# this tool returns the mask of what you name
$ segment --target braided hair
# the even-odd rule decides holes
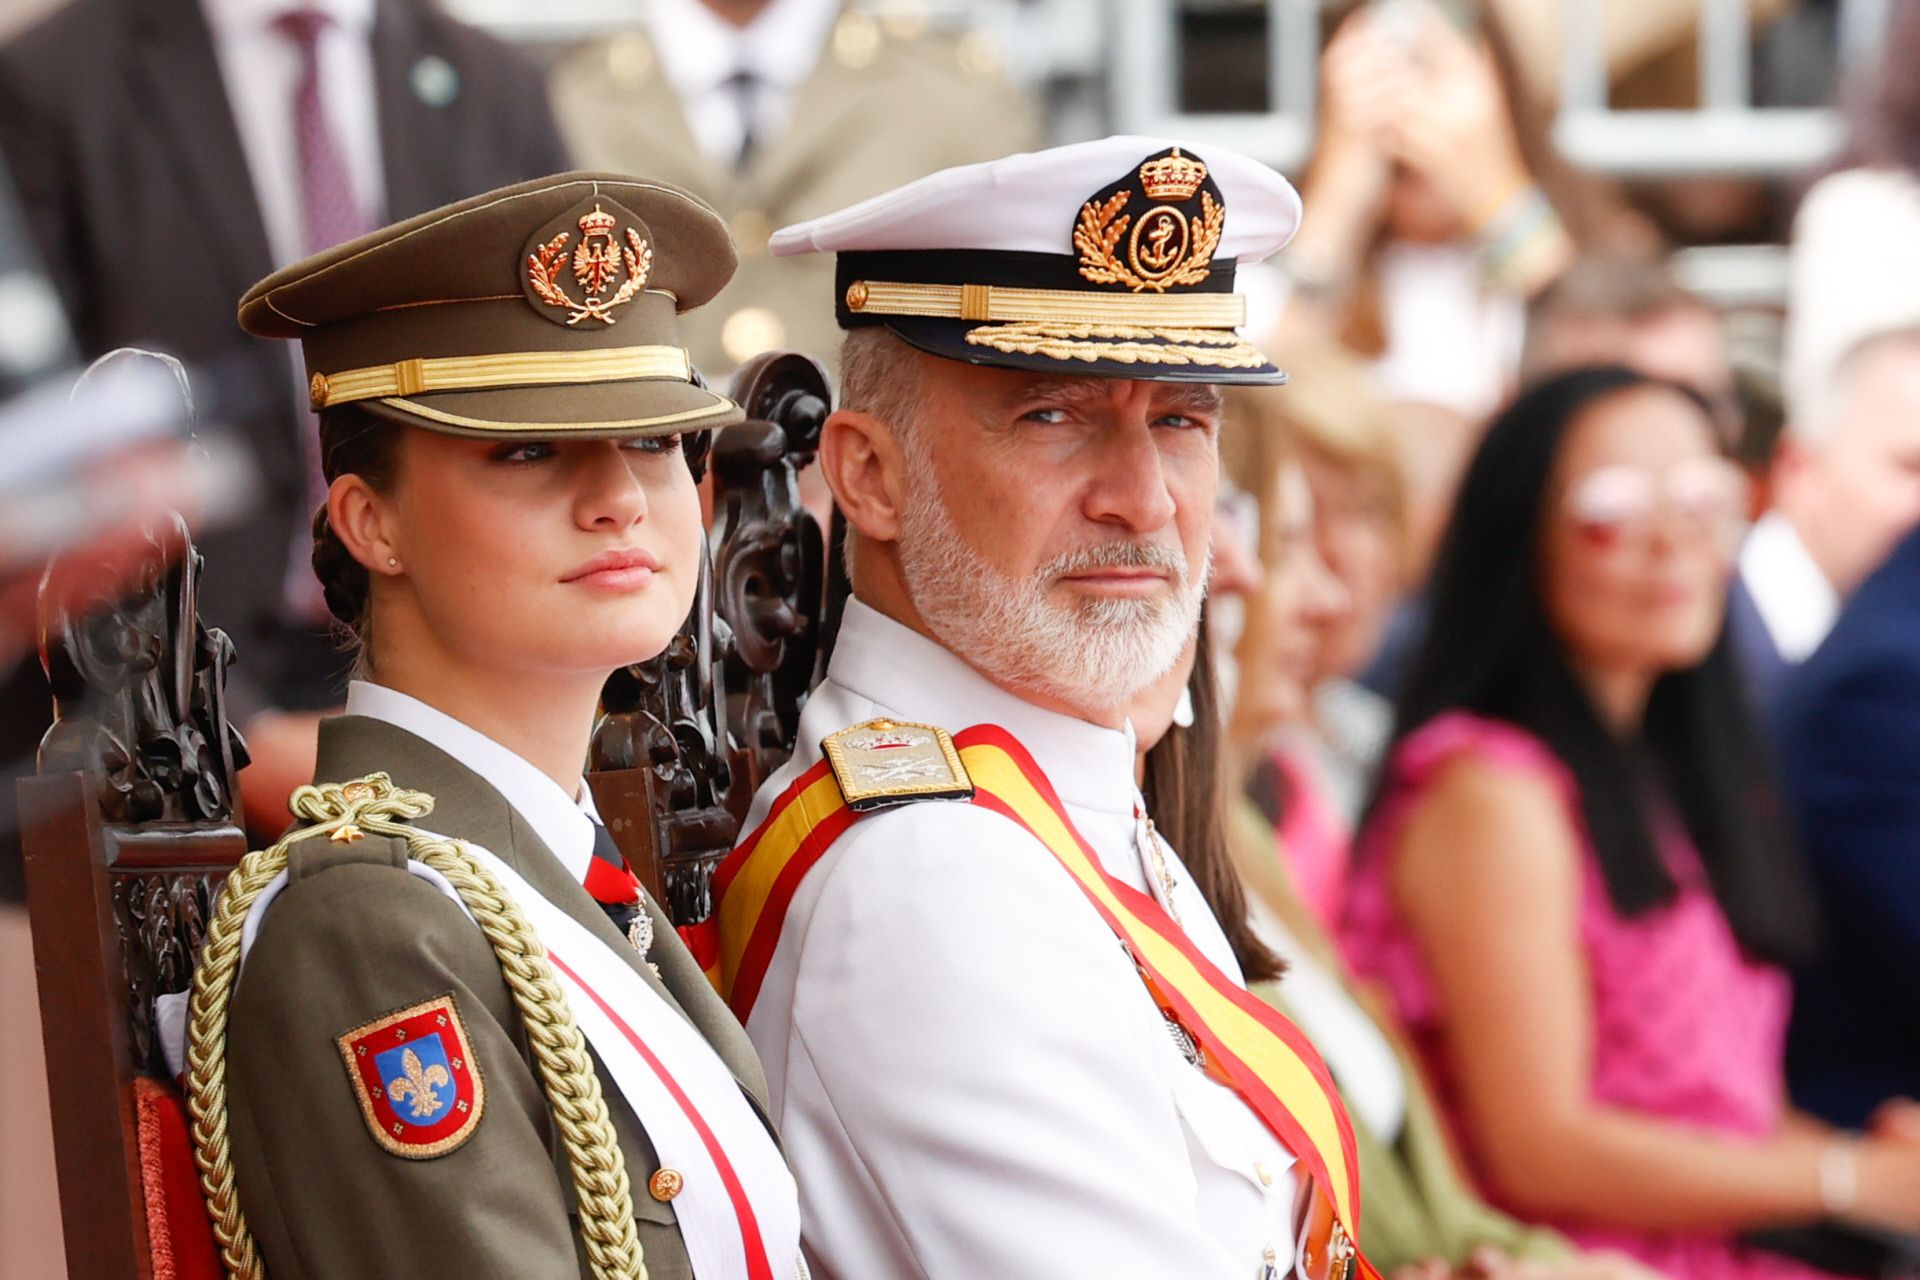
[[[329,485],[341,474],[356,474],[378,493],[389,492],[398,477],[401,430],[377,419],[355,405],[347,404],[325,410],[320,416],[319,437],[323,477]],[[325,501],[313,515],[312,568],[323,589],[327,607],[361,655],[363,666],[367,661],[372,635],[371,576],[367,568],[356,560],[331,525]]]

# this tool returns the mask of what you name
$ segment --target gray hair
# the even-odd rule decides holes
[[[928,460],[928,444],[920,428],[925,415],[925,396],[918,365],[921,357],[915,349],[880,325],[851,329],[845,334],[840,350],[840,408],[866,413],[888,424],[911,465],[923,470]]]
[[[1905,348],[1920,356],[1920,324],[1901,324],[1871,331],[1853,341],[1834,362],[1826,377],[1816,404],[1806,413],[1797,412],[1790,417],[1787,429],[1792,438],[1804,446],[1818,448],[1826,444],[1852,411],[1852,403],[1863,368],[1877,356],[1892,349]]]

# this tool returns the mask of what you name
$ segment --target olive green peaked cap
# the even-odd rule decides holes
[[[371,233],[283,269],[255,285],[240,302],[239,323],[254,336],[300,340],[315,410],[351,403],[386,421],[461,435],[491,438],[618,437],[709,430],[742,420],[735,403],[699,385],[677,331],[676,315],[710,301],[732,276],[738,257],[723,219],[700,199],[667,184],[617,174],[579,172],[553,176],[482,194]]]

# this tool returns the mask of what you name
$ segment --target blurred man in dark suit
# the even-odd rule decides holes
[[[192,365],[204,420],[238,425],[253,445],[266,497],[252,519],[206,538],[205,616],[233,636],[241,659],[230,692],[256,759],[247,779],[250,809],[269,831],[285,822],[284,795],[311,772],[317,712],[340,702],[345,670],[305,564],[319,494],[312,418],[294,352],[245,338],[234,319],[239,295],[274,268],[384,224],[486,189],[569,168],[540,73],[512,49],[441,14],[423,0],[77,0],[0,48],[0,140],[44,259],[69,308],[84,356],[127,344],[163,349]],[[45,696],[18,689],[0,709],[24,738],[23,713],[46,720]]]
[[[1784,683],[1777,728],[1785,780],[1796,809],[1827,919],[1827,945],[1821,961],[1799,976],[1789,1040],[1789,1076],[1794,1102],[1836,1124],[1861,1127],[1889,1098],[1920,1097],[1920,532],[1911,533],[1847,603],[1823,645]]]

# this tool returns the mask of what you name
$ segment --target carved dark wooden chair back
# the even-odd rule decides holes
[[[59,717],[41,744],[39,775],[18,783],[26,886],[46,1053],[69,1274],[76,1280],[192,1280],[213,1275],[210,1232],[193,1183],[179,1098],[162,1059],[153,997],[186,990],[214,889],[247,849],[236,821],[236,772],[245,762],[245,746],[227,723],[223,680],[234,650],[224,634],[201,626],[197,609],[198,558],[179,523],[155,542],[146,579],[121,601],[87,614],[42,617],[43,654]]]
[[[710,914],[712,871],[731,848],[756,788],[793,752],[799,711],[824,668],[844,590],[818,524],[800,501],[799,475],[812,461],[831,402],[825,371],[811,359],[790,353],[762,355],[739,371],[731,392],[749,420],[715,435],[707,462],[714,473],[710,557],[688,622],[662,657],[615,676],[604,697],[605,715],[594,737],[591,785],[608,829],[677,924],[696,923]]]

